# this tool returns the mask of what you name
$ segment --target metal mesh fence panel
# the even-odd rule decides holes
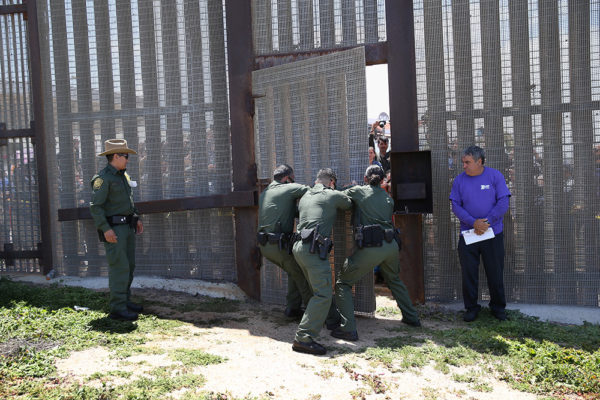
[[[503,172],[512,193],[510,208],[504,219],[505,249],[505,284],[507,301],[600,306],[600,261],[598,252],[600,235],[600,168],[600,107],[599,30],[600,2],[596,0],[573,1],[561,0],[457,0],[450,2],[435,0],[416,0],[414,4],[418,95],[419,129],[421,147],[432,151],[434,191],[434,213],[424,219],[426,300],[455,300],[461,298],[460,267],[456,250],[459,226],[451,211],[448,199],[452,181],[461,171],[460,151],[470,144],[477,144],[486,150],[486,164]],[[485,277],[481,271],[480,288],[481,300],[489,299]]]
[[[40,242],[38,189],[37,182],[37,167],[33,143],[31,138],[0,138],[0,188],[2,195],[0,206],[1,223],[0,234],[0,250],[36,250]],[[29,74],[29,58],[27,36],[27,23],[22,13],[0,16],[0,131],[28,129],[32,120],[32,104]],[[0,272],[41,272],[36,259],[15,259],[8,262],[2,258],[0,265]],[[19,4],[12,1],[2,1],[2,5]]]
[[[386,40],[385,21],[385,0],[253,0],[254,45],[256,55],[262,55],[276,53],[289,53],[321,49],[329,49],[375,43]]]
[[[294,169],[297,182],[312,184],[319,169],[329,166],[335,170],[341,185],[354,181],[361,182],[368,160],[366,126],[366,93],[364,48],[358,48],[253,72],[253,92],[256,97],[255,132],[255,145],[259,179],[271,179],[273,168],[282,163],[290,164]],[[267,302],[283,303],[287,286],[287,277],[275,266],[264,260],[261,276],[261,298]],[[351,243],[349,213],[339,213],[334,228],[334,249],[332,259],[336,269],[340,268],[352,249],[347,246]],[[374,297],[372,283],[370,289],[359,283],[356,290],[356,311],[374,312]]]
[[[231,165],[227,87],[224,8],[222,0],[173,0],[149,1],[127,0],[115,2],[52,0],[38,7],[41,21],[42,55],[45,60],[45,97],[48,146],[54,150],[49,158],[50,179],[57,184],[52,209],[88,207],[91,195],[90,178],[106,165],[106,159],[95,156],[103,151],[104,141],[110,138],[123,138],[139,153],[129,161],[128,172],[139,185],[133,189],[136,202],[227,193],[231,191]],[[175,277],[195,277],[210,280],[237,280],[231,247],[233,242],[232,209],[221,209],[146,215],[144,221],[147,228],[137,242],[138,273]],[[106,275],[104,253],[91,221],[60,222],[53,229],[59,271],[73,275]]]

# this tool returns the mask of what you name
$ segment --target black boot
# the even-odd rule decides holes
[[[331,331],[331,336],[336,338],[341,339],[348,341],[358,341],[358,335],[356,331],[344,331],[339,327]]]
[[[141,313],[143,310],[143,306],[139,304],[134,303],[130,301],[127,301],[126,305],[127,309],[133,312],[137,313]]]
[[[138,314],[134,312],[127,310],[124,310],[120,311],[114,311],[109,314],[109,318],[117,320],[134,321],[138,319]]]
[[[326,349],[320,344],[312,340],[309,342],[301,342],[294,340],[292,347],[293,351],[310,354],[317,355],[322,355],[326,354]]]

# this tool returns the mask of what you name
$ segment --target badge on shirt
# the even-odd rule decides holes
[[[125,172],[125,176],[130,187],[134,188],[137,187],[137,181],[131,180],[131,178],[127,172]]]
[[[100,189],[103,183],[103,179],[101,178],[97,178],[96,180],[95,178],[93,185],[93,189],[96,190]]]

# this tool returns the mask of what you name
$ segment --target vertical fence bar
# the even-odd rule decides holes
[[[574,219],[575,230],[574,234],[577,244],[576,271],[583,269],[582,273],[577,272],[577,286],[582,288],[578,292],[578,304],[590,304],[597,300],[598,289],[593,282],[598,282],[597,263],[596,232],[594,228],[597,223],[595,217],[598,211],[596,189],[594,182],[594,169],[589,167],[594,165],[594,148],[592,110],[588,107],[591,102],[590,39],[590,0],[581,0],[579,1],[570,1],[568,5],[569,45],[569,59],[571,98],[573,109],[571,113],[575,163],[574,164],[575,174],[574,201],[572,212]]]
[[[59,147],[58,160],[59,179],[60,183],[59,207],[66,208],[76,206],[72,195],[74,191],[73,182],[74,173],[73,134],[71,121],[65,117],[71,113],[71,90],[70,73],[66,26],[65,4],[63,0],[50,2],[52,21],[52,34],[54,57],[56,93],[56,103],[58,142]],[[62,246],[64,255],[77,254],[76,244],[73,239],[76,235],[76,224],[72,222],[63,222],[62,227]],[[77,269],[67,262],[65,269],[66,275],[77,275]]]
[[[129,147],[140,151],[137,128],[137,117],[132,113],[136,108],[136,97],[133,40],[131,2],[130,0],[121,0],[116,3],[117,26],[121,100],[121,109],[125,111],[123,119],[123,129],[124,137],[127,141]],[[139,167],[140,159],[139,155],[128,162],[127,168],[130,176],[135,180],[139,180]]]
[[[473,81],[472,60],[470,22],[470,9],[468,0],[455,0],[452,4],[452,24],[454,51],[454,62],[456,97],[457,149],[460,151],[473,144],[475,130],[473,116]]]
[[[531,86],[529,56],[529,43],[528,0],[511,0],[509,4],[510,36],[511,53],[512,103],[516,111],[513,119],[515,135],[514,158],[514,192],[511,201],[515,203],[516,234],[515,241],[519,243],[515,247],[515,282],[516,289],[511,295],[523,302],[532,301],[541,295],[539,288],[545,286],[544,281],[546,275],[543,270],[543,256],[540,244],[536,234],[536,225],[542,220],[542,211],[540,206],[535,204],[531,192],[535,190],[536,184],[534,177],[533,149],[531,115]]]
[[[140,30],[140,44],[143,102],[144,108],[157,110],[159,106],[156,39],[153,4],[147,1],[138,1],[138,6]],[[163,181],[161,167],[162,158],[161,153],[162,147],[160,125],[160,115],[156,113],[149,113],[144,116],[144,120],[146,160],[143,164],[144,172],[147,177],[143,194],[145,201],[163,199]],[[144,216],[144,224],[150,228],[144,235],[144,244],[159,243],[163,240],[165,228],[163,214]],[[160,259],[149,260],[141,253],[140,262],[146,262],[151,265],[164,265],[168,256],[167,252],[160,252]]]
[[[94,1],[95,30],[96,34],[96,47],[98,74],[99,96],[99,107],[100,111],[109,112],[114,110],[115,105],[114,94],[113,71],[111,49],[111,42],[109,18],[108,2],[104,1]],[[102,118],[100,123],[101,133],[101,143],[103,146],[105,141],[113,137],[116,129],[114,118]]]
[[[202,42],[204,33],[204,29],[198,29],[201,25],[200,11],[197,0],[185,0],[184,3],[187,58],[188,94],[189,103],[192,107],[190,114],[190,145],[192,165],[190,195],[199,196],[208,195],[208,159],[207,154],[205,110],[204,101],[204,93],[205,87],[204,82],[202,58],[203,47]]]
[[[356,44],[357,38],[356,16],[355,1],[353,0],[342,0],[342,46],[350,46]]]
[[[253,124],[251,112],[253,112],[251,75],[253,67],[254,53],[252,39],[251,2],[238,2],[230,0],[226,0],[226,5],[229,71],[229,96],[231,115],[231,138],[233,182],[234,190],[254,190],[256,186],[256,173]],[[237,283],[251,298],[260,299],[260,256],[254,239],[257,228],[257,207],[252,207],[234,209],[235,239],[235,257],[237,268]]]
[[[386,26],[388,45],[388,76],[390,111],[390,119],[394,121],[391,130],[392,152],[411,151],[419,150],[417,107],[416,67],[415,60],[413,0],[386,0],[385,4],[386,14]],[[402,250],[400,254],[402,266],[401,271],[401,277],[408,287],[412,300],[420,303],[425,302],[423,260],[422,215],[413,214],[396,216],[396,223],[404,230]],[[442,68],[442,74],[439,78],[443,81],[443,55],[441,51],[435,55],[440,57],[438,65]],[[437,133],[445,138],[445,128]],[[441,100],[443,109],[444,95],[442,90]],[[447,171],[447,166],[443,165],[442,171]],[[441,13],[440,19],[435,22],[441,25]],[[448,244],[439,243],[444,247]]]
[[[31,87],[32,89],[33,115],[35,123],[35,149],[38,185],[38,194],[40,210],[40,226],[42,247],[41,252],[40,266],[43,274],[47,273],[54,267],[53,252],[52,228],[54,221],[51,216],[50,209],[51,200],[50,198],[48,172],[49,167],[47,161],[46,135],[44,121],[44,108],[42,84],[42,63],[39,38],[38,24],[37,1],[27,1],[28,24],[28,39]]]
[[[544,189],[544,212],[546,269],[552,269],[552,281],[548,288],[549,295],[548,302],[553,303],[565,301],[569,303],[576,299],[573,283],[573,252],[572,231],[565,215],[566,206],[563,191],[562,125],[562,115],[558,107],[561,103],[561,83],[558,8],[555,0],[539,0],[540,57],[540,68],[542,100],[543,158],[544,167],[543,171]]]

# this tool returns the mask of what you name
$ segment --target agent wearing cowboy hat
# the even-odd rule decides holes
[[[104,242],[109,268],[110,312],[109,317],[114,319],[131,320],[136,320],[143,307],[130,301],[130,291],[135,265],[135,234],[143,233],[143,225],[137,215],[138,213],[133,201],[132,187],[138,186],[130,178],[126,171],[129,154],[138,154],[133,150],[128,148],[126,140],[120,139],[105,140],[105,151],[97,156],[107,156],[108,165],[92,178],[91,183],[93,189],[90,210],[99,234],[100,240]]]

